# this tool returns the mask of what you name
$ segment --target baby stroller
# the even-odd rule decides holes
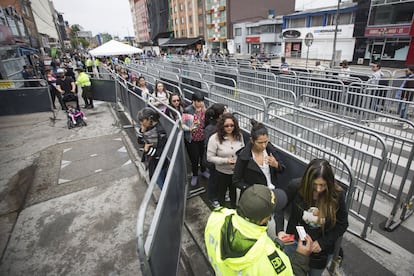
[[[63,97],[63,101],[67,109],[66,111],[67,115],[67,125],[68,129],[70,129],[79,126],[87,126],[87,125],[86,121],[85,123],[86,117],[83,112],[76,108],[78,102],[77,100],[77,96],[75,95],[67,95]]]

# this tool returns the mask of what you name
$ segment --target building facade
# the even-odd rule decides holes
[[[216,52],[222,52],[227,50],[228,28],[228,15],[227,0],[208,0],[205,2],[206,24],[206,31],[205,35],[206,43],[206,48],[209,53]]]
[[[170,0],[170,23],[171,29],[175,38],[192,38],[197,37],[204,36],[203,4],[203,1],[193,0]]]
[[[313,2],[313,6],[299,1],[294,9],[300,10],[300,7],[304,7],[305,9],[295,13],[283,16],[283,42],[284,56],[289,57],[306,58],[307,56],[312,59],[331,60],[333,55],[336,21],[337,5],[325,6],[338,1],[328,1],[321,2],[319,7],[315,6],[317,1]],[[357,9],[357,4],[350,1],[342,2],[338,11],[339,16],[335,52],[335,59],[337,63],[341,60],[352,60],[355,46],[354,29],[355,14]],[[305,37],[311,37],[313,41],[309,48],[306,45]],[[310,7],[315,9],[306,9]],[[300,2],[302,5],[297,6]]]
[[[148,43],[151,41],[149,33],[149,22],[147,5],[146,0],[130,0],[130,5],[133,23],[134,32],[135,34],[136,42],[141,45]]]
[[[413,24],[414,0],[372,0],[370,5],[368,23],[365,30],[366,44],[366,49],[363,61],[367,64],[373,62],[381,62],[382,66],[403,67],[408,63],[414,65],[414,51],[413,40],[410,31]],[[413,56],[411,60],[409,58]]]
[[[277,56],[281,56],[283,51],[282,46],[283,41],[281,37],[283,21],[281,16],[278,17],[261,20],[254,22],[237,23],[233,24],[234,46],[232,50],[229,44],[228,46],[230,54],[236,53],[237,54],[248,55],[262,54],[262,53],[267,55],[272,54]]]

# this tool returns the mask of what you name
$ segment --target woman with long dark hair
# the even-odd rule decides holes
[[[230,208],[236,208],[236,188],[233,184],[232,181],[234,166],[237,159],[236,152],[240,149],[244,147],[244,143],[237,119],[230,113],[225,113],[219,118],[217,125],[217,132],[210,137],[207,149],[207,161],[214,163],[217,175],[218,196],[218,200],[221,205],[224,205],[225,201],[225,195],[227,190],[229,191],[230,201]]]
[[[287,228],[286,233],[291,234],[295,234],[297,240],[296,226],[302,225],[313,240],[312,249],[309,265],[311,269],[308,275],[321,275],[333,253],[334,249],[335,243],[344,233],[348,226],[348,215],[345,200],[345,193],[341,187],[336,183],[333,171],[328,161],[323,159],[314,159],[308,165],[301,179],[292,180],[288,187],[288,194],[291,200],[291,212]],[[285,234],[281,229],[277,229],[278,238],[282,238]]]

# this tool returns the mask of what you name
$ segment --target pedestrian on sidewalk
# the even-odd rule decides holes
[[[80,110],[79,102],[78,97],[76,93],[76,85],[74,80],[70,77],[65,75],[65,70],[61,68],[57,70],[57,75],[59,76],[56,82],[56,87],[58,91],[62,94],[63,101],[64,103],[68,101],[76,100],[76,110]],[[67,109],[66,105],[64,110],[68,110]]]
[[[91,83],[89,75],[87,73],[86,74],[82,68],[77,68],[76,71],[78,71],[79,75],[76,81],[76,84],[80,86],[82,90],[82,97],[84,101],[85,105],[84,108],[91,109],[89,108],[94,108],[93,101],[93,96],[91,88]]]

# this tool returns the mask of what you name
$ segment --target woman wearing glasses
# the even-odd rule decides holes
[[[244,147],[243,137],[239,127],[237,119],[230,113],[224,113],[218,121],[217,124],[217,132],[210,137],[207,148],[207,161],[214,163],[216,171],[218,191],[218,202],[224,207],[226,190],[229,190],[230,202],[230,208],[236,208],[236,187],[232,184],[233,170],[237,159],[236,152]]]
[[[307,233],[313,239],[312,248],[312,254],[310,255],[309,264],[310,270],[309,275],[321,275],[332,256],[334,249],[335,243],[344,233],[348,226],[348,215],[345,200],[345,193],[335,180],[334,173],[328,161],[321,159],[314,159],[308,165],[302,178],[292,180],[288,187],[288,196],[291,203],[291,211],[286,232],[280,231],[284,229],[276,229],[279,239],[282,239],[285,234],[295,234],[295,239],[297,240],[296,226],[303,225]],[[291,250],[296,250],[295,245],[290,245],[285,247],[287,255],[292,254]]]
[[[173,120],[175,121],[179,119],[178,114],[182,115],[184,111],[184,106],[182,101],[180,95],[176,93],[172,93],[170,97],[169,98],[169,103],[168,107],[165,112],[165,114]]]

